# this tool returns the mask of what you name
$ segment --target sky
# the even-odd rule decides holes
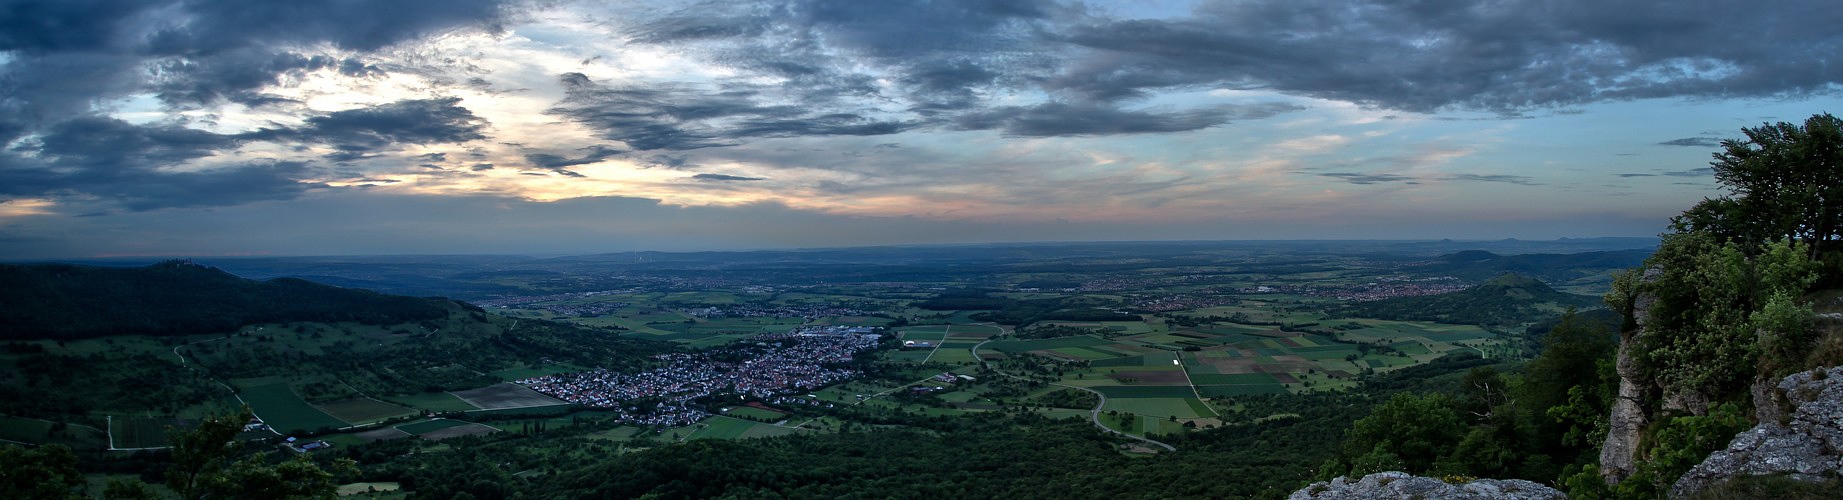
[[[1657,235],[1670,217],[1706,197],[1725,194],[1707,169],[1711,154],[1745,128],[1843,110],[1843,10],[1829,1],[1206,1],[1077,2],[1044,0],[897,1],[821,0],[684,2],[461,0],[0,0],[0,260],[157,256],[443,254],[572,254],[636,250],[709,250],[1032,241],[1280,239],[1535,239]]]

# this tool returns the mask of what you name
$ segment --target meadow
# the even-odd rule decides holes
[[[348,427],[347,423],[319,410],[302,399],[284,382],[269,382],[257,380],[237,383],[241,389],[238,394],[264,422],[277,431],[285,434]]]

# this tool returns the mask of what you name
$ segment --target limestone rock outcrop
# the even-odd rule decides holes
[[[1759,425],[1736,436],[1725,450],[1718,451],[1679,478],[1672,488],[1670,497],[1679,498],[1693,495],[1709,487],[1742,475],[1786,474],[1793,479],[1816,480],[1843,470],[1843,367],[1830,367],[1793,374],[1778,382],[1771,400],[1756,401],[1760,405],[1776,406],[1782,417],[1761,421]]]
[[[1292,493],[1288,500],[1355,500],[1404,498],[1478,500],[1491,499],[1535,500],[1565,499],[1566,495],[1559,491],[1535,482],[1520,480],[1475,479],[1464,483],[1453,484],[1434,478],[1416,476],[1401,472],[1379,472],[1356,479],[1340,477],[1327,482],[1315,483]]]
[[[1640,338],[1647,333],[1646,324],[1650,309],[1657,300],[1654,296],[1643,294],[1634,298],[1632,317],[1633,325],[1621,332],[1621,341],[1617,350],[1615,367],[1619,380],[1618,392],[1609,416],[1609,433],[1602,445],[1599,463],[1602,476],[1612,482],[1621,481],[1635,472],[1640,434],[1649,423],[1645,408],[1646,398],[1651,389],[1651,381],[1639,365],[1636,356]],[[1645,278],[1647,282],[1658,271],[1654,268],[1647,270]]]

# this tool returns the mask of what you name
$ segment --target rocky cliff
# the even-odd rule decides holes
[[[1288,500],[1360,500],[1391,498],[1414,498],[1467,500],[1502,499],[1566,499],[1562,492],[1540,484],[1524,480],[1475,479],[1467,482],[1455,484],[1434,478],[1415,476],[1402,472],[1382,472],[1368,475],[1356,480],[1340,477],[1327,482],[1315,483],[1292,493]]]
[[[1671,498],[1682,498],[1697,494],[1710,487],[1743,475],[1784,474],[1795,480],[1818,481],[1843,471],[1843,367],[1830,367],[1794,374],[1783,379],[1767,394],[1757,394],[1756,405],[1772,409],[1774,418],[1763,420],[1755,427],[1736,436],[1725,450],[1718,451],[1679,478],[1671,490]]]
[[[1651,381],[1638,364],[1635,355],[1639,340],[1646,334],[1649,311],[1656,299],[1649,295],[1640,295],[1634,298],[1630,327],[1621,333],[1621,339],[1616,357],[1616,369],[1619,379],[1618,393],[1609,417],[1609,434],[1601,446],[1600,469],[1602,476],[1610,482],[1616,483],[1628,477],[1635,471],[1640,435],[1649,422],[1646,411],[1646,400],[1651,388]],[[1646,279],[1656,274],[1656,269],[1647,270]]]

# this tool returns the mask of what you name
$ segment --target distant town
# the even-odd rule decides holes
[[[637,374],[597,370],[524,379],[517,383],[567,402],[617,411],[617,419],[630,424],[654,426],[687,426],[711,415],[691,402],[695,399],[720,394],[736,394],[762,401],[822,404],[815,399],[796,396],[856,376],[859,372],[837,366],[852,361],[855,355],[875,348],[882,336],[869,327],[811,326],[786,332],[759,335],[740,340],[724,348],[692,353],[676,353],[654,356],[662,365]]]

